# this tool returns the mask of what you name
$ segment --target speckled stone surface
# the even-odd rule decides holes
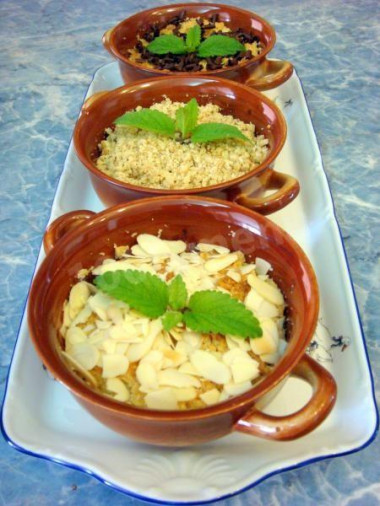
[[[101,37],[104,31],[131,13],[163,2],[147,0],[84,0],[80,2],[59,0],[3,0],[0,4],[1,147],[0,218],[0,368],[1,398],[16,335],[35,262],[76,117],[92,75],[99,66],[112,60],[101,46]],[[258,12],[275,26],[279,38],[273,56],[289,59],[295,64],[305,90],[342,230],[363,323],[378,396],[380,376],[380,198],[379,172],[380,160],[380,3],[376,0],[323,0],[319,1],[269,0],[264,3],[241,0],[229,2]],[[329,460],[271,477],[253,489],[221,503],[227,505],[328,505],[371,506],[380,505],[380,443],[378,437],[369,447],[356,454]],[[0,503],[8,506],[29,505],[111,505],[142,504],[139,500],[126,497],[84,474],[16,452],[0,439]]]

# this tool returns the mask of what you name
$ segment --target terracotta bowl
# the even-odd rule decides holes
[[[232,203],[207,198],[179,196],[147,199],[117,206],[97,214],[89,211],[75,211],[58,218],[47,230],[44,244],[48,254],[35,276],[29,297],[28,318],[31,338],[41,360],[54,377],[70,390],[80,404],[102,423],[112,429],[135,440],[158,445],[185,446],[206,442],[223,436],[234,430],[273,440],[285,440],[297,438],[311,431],[324,420],[334,405],[336,390],[335,382],[329,373],[304,353],[312,337],[317,321],[319,305],[317,283],[312,267],[301,249],[290,236],[266,218]],[[207,408],[185,411],[158,411],[132,407],[99,394],[83,382],[66,367],[59,352],[58,331],[62,321],[62,307],[79,270],[101,262],[106,256],[112,257],[114,244],[131,244],[136,241],[132,236],[143,232],[157,234],[160,229],[164,231],[162,237],[169,239],[182,239],[189,243],[204,241],[227,246],[233,250],[241,249],[251,261],[257,255],[268,260],[273,265],[273,277],[283,291],[289,309],[288,344],[286,352],[274,369],[249,391],[228,401]],[[288,416],[274,417],[260,411],[257,405],[265,402],[290,374],[298,375],[311,384],[313,391],[310,401],[299,411]]]
[[[291,77],[293,70],[292,64],[286,61],[266,59],[268,54],[274,46],[276,41],[275,31],[267,21],[256,14],[233,6],[209,3],[184,3],[180,4],[161,6],[140,12],[124,20],[104,34],[103,43],[105,47],[118,61],[124,81],[128,83],[138,80],[165,75],[189,75],[189,72],[174,72],[163,70],[145,68],[139,64],[131,62],[125,55],[125,50],[134,47],[137,41],[137,36],[143,32],[151,25],[158,22],[166,22],[185,9],[188,17],[208,17],[214,14],[219,14],[220,20],[225,22],[233,29],[242,28],[246,31],[250,31],[260,38],[263,48],[262,52],[254,58],[242,64],[214,71],[194,72],[190,74],[199,76],[212,75],[229,79],[246,84],[260,90],[270,89],[280,85]]]
[[[92,183],[98,195],[107,207],[123,202],[156,195],[172,195],[199,194],[233,201],[264,214],[268,214],[287,206],[299,193],[299,184],[296,179],[284,173],[274,171],[272,167],[286,140],[286,122],[280,110],[268,99],[260,93],[250,88],[231,81],[214,77],[188,77],[175,76],[170,78],[157,78],[121,87],[109,92],[99,92],[88,99],[84,105],[74,131],[74,145],[79,159],[89,171]],[[168,190],[148,188],[119,181],[105,174],[96,168],[95,161],[98,154],[98,144],[104,137],[104,130],[111,125],[117,117],[139,105],[147,107],[164,99],[164,95],[175,101],[187,102],[194,96],[201,105],[211,102],[220,106],[223,113],[230,114],[246,122],[253,122],[257,127],[257,131],[269,139],[269,153],[264,162],[238,178],[208,187],[178,190]],[[266,190],[276,190],[269,195],[265,194]]]

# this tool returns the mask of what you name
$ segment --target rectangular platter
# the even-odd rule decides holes
[[[271,442],[240,434],[234,434],[211,443],[186,449],[166,449],[135,443],[107,429],[86,413],[60,384],[51,379],[36,356],[29,338],[25,313],[22,320],[9,374],[2,413],[2,431],[8,442],[18,450],[87,472],[113,488],[148,501],[186,504],[207,502],[224,498],[251,487],[273,474],[325,458],[337,456],[359,450],[371,442],[376,434],[378,423],[372,378],[348,266],[330,191],[300,80],[295,73],[286,83],[265,93],[284,113],[288,126],[287,142],[276,162],[275,169],[295,175],[301,183],[300,196],[285,209],[270,216],[272,220],[285,229],[303,248],[314,266],[320,286],[321,310],[317,331],[308,352],[332,373],[338,383],[338,398],[335,408],[322,425],[310,434],[298,440],[284,443]],[[50,220],[75,209],[103,210],[103,206],[93,190],[87,172],[77,159],[71,142],[54,201]],[[290,378],[280,393],[264,411],[271,414],[282,415],[297,410],[308,400],[308,386],[299,379]],[[100,68],[95,74],[86,96],[102,90],[111,90],[123,84],[117,64],[111,63]],[[45,255],[41,250],[37,267]]]

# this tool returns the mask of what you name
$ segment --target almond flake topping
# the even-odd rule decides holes
[[[83,280],[83,272],[78,272],[78,282],[74,284],[62,309],[62,325],[60,331],[64,344],[62,354],[66,363],[86,381],[102,393],[118,401],[155,410],[169,410],[188,409],[211,406],[249,391],[264,371],[272,368],[286,351],[284,335],[284,297],[271,277],[272,265],[264,259],[256,258],[256,263],[246,263],[241,252],[234,252],[224,246],[200,242],[192,251],[188,251],[187,244],[181,240],[166,240],[160,230],[159,237],[150,234],[130,235],[138,243],[125,245],[114,245],[115,258],[104,258],[102,264],[86,270],[99,277],[108,272],[114,276],[117,271],[135,271],[153,274],[168,285],[178,274],[182,279],[189,299],[195,292],[211,290],[225,293],[240,300],[259,320],[262,331],[262,337],[246,339],[237,336],[195,332],[179,318],[171,328],[163,325],[162,317],[149,318],[127,304],[106,294],[95,285]],[[168,310],[178,309],[169,305]],[[187,311],[179,307],[178,311]]]

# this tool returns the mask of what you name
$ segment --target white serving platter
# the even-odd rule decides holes
[[[301,186],[300,196],[285,209],[269,217],[290,233],[303,248],[313,264],[319,281],[321,297],[320,322],[309,352],[331,372],[337,381],[338,395],[336,406],[322,425],[310,434],[298,440],[284,443],[267,441],[237,433],[207,444],[186,449],[168,449],[139,444],[110,431],[85,412],[62,386],[50,378],[37,357],[29,338],[25,313],[22,320],[9,373],[2,413],[2,431],[8,442],[18,450],[89,473],[113,488],[149,501],[187,504],[213,501],[230,496],[253,486],[273,474],[325,458],[337,456],[359,450],[373,441],[378,427],[378,421],[371,374],[358,312],[339,228],[336,220],[332,199],[300,80],[295,73],[285,84],[265,94],[274,100],[284,113],[288,126],[287,142],[276,162],[275,169],[292,174],[299,179]],[[77,209],[101,210],[103,206],[95,194],[86,171],[76,157],[71,142],[52,208],[50,221],[66,212]],[[279,415],[297,410],[308,400],[309,386],[300,380],[290,378],[280,393],[264,411]],[[102,90],[110,90],[123,84],[117,64],[111,63],[100,68],[95,74],[86,96]],[[37,263],[37,267],[45,255],[41,251]]]

